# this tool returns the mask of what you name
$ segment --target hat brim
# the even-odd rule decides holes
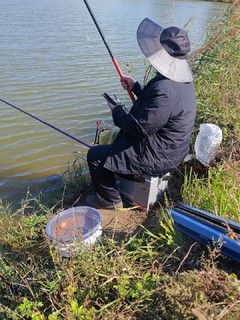
[[[170,55],[164,48],[160,41],[160,35],[164,28],[160,26],[148,18],[145,18],[139,25],[137,31],[137,38],[138,44],[143,53],[149,61],[152,66],[160,73],[166,77],[175,81],[180,82],[189,82],[193,81],[191,69],[187,60],[183,59],[176,58]]]

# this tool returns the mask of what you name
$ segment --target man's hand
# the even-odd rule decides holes
[[[107,103],[111,111],[117,106],[112,104],[108,102]]]
[[[133,87],[136,82],[136,81],[133,77],[129,76],[122,76],[120,81],[122,86],[126,91],[128,86],[131,91]]]

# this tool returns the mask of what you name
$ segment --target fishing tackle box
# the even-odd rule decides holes
[[[159,176],[139,175],[123,175],[117,174],[116,179],[117,184],[121,195],[125,198],[130,201],[131,204],[139,206],[141,210],[148,211],[151,205],[158,201],[159,201],[163,198],[164,190],[166,190],[170,176],[170,173],[167,173],[160,177]]]

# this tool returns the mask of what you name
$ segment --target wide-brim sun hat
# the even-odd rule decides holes
[[[137,31],[137,38],[138,44],[143,53],[150,63],[159,73],[172,80],[179,82],[192,82],[193,78],[191,68],[187,59],[187,55],[190,50],[190,42],[186,31],[177,27],[172,26],[165,29],[148,18],[145,18],[139,25]]]

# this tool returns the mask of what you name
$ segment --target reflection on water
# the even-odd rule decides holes
[[[93,143],[97,121],[102,120],[110,123],[111,117],[105,102],[101,96],[101,92],[117,93],[122,101],[130,105],[128,97],[119,85],[119,78],[105,47],[83,2],[75,0],[44,0],[40,1],[22,0],[9,0],[1,3],[0,38],[1,53],[0,58],[0,98],[5,100],[72,135],[89,143]],[[74,152],[80,149],[86,153],[87,149],[73,140],[0,102],[0,144],[1,156],[0,179],[0,198],[16,202],[25,197],[27,187],[34,190],[45,183],[51,183],[53,175],[62,173],[70,162],[75,160]],[[102,0],[93,0],[89,3],[108,42],[124,73],[131,72],[134,77],[141,80],[144,73],[145,61],[137,45],[135,34],[139,22],[147,16],[165,26],[172,24],[182,27],[186,24],[194,48],[200,44],[209,21],[215,16],[221,14],[226,7],[218,3],[199,1],[183,1],[133,0],[129,1],[113,0],[107,4]]]

